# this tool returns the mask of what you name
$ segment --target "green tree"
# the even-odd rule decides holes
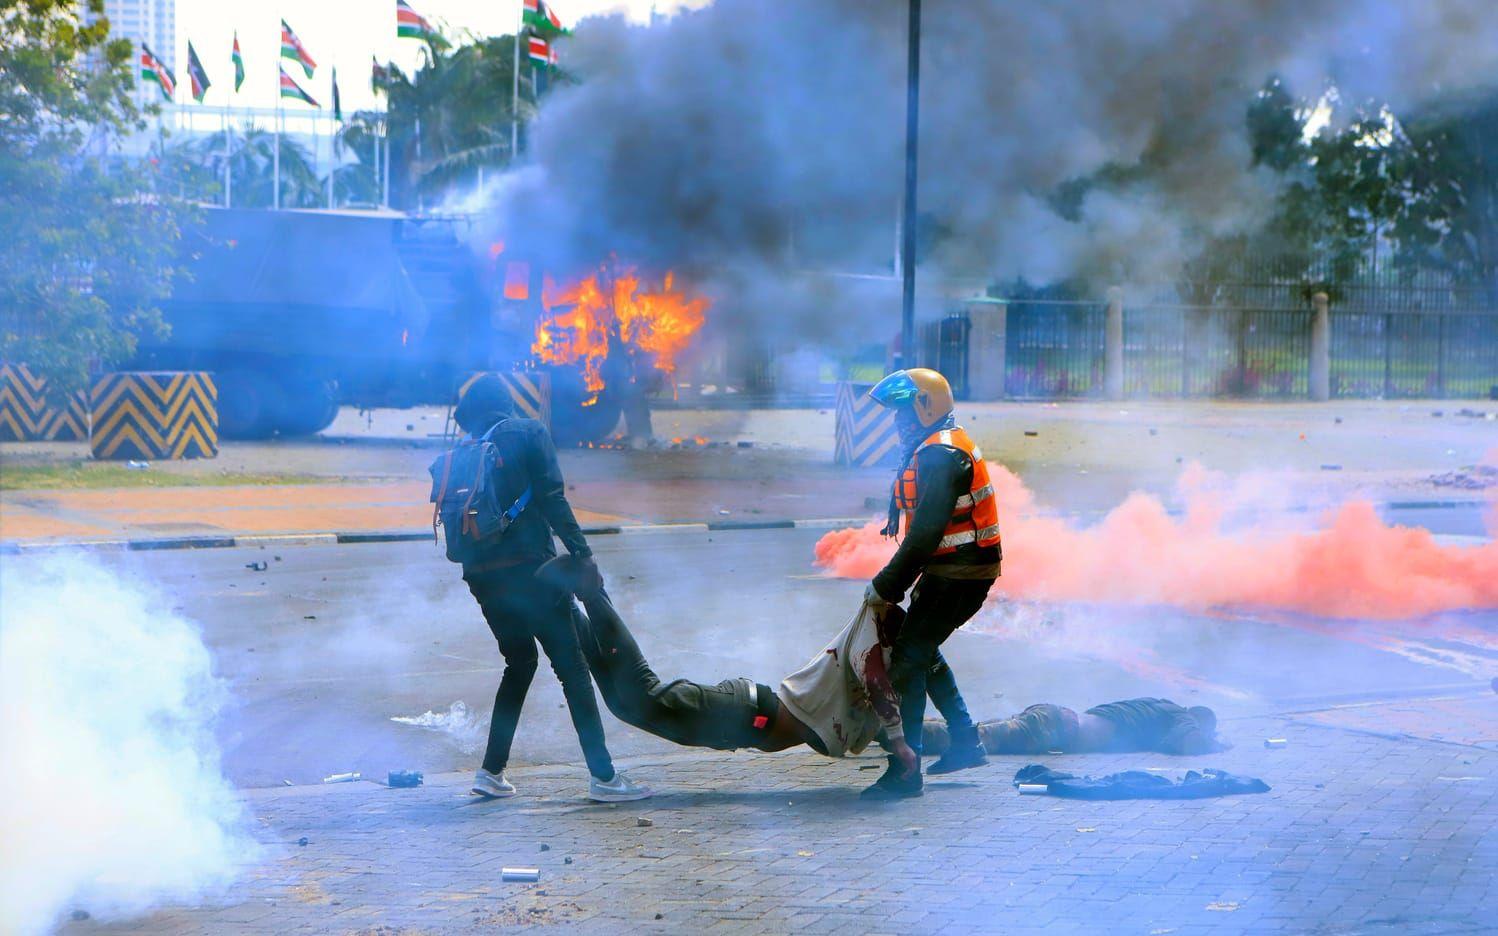
[[[1411,156],[1407,173],[1409,188],[1415,194],[1396,216],[1393,231],[1398,247],[1397,264],[1404,274],[1421,268],[1443,270],[1457,283],[1479,287],[1487,304],[1498,306],[1498,95],[1489,92],[1479,96],[1446,102],[1414,116],[1408,123]]]
[[[0,230],[4,230],[4,247],[0,249],[0,359],[25,363],[49,380],[51,393],[62,394],[85,386],[91,369],[115,366],[133,354],[138,334],[162,332],[165,327],[155,303],[167,294],[175,271],[172,261],[185,214],[170,193],[159,190],[150,164],[118,155],[122,138],[143,128],[142,115],[130,100],[134,79],[131,43],[110,36],[102,0],[0,0],[0,173]]]
[[[389,104],[386,112],[360,112],[351,119],[347,136],[370,135],[383,123],[388,129],[391,158],[391,202],[414,210],[421,201],[435,199],[454,184],[475,182],[481,171],[507,168],[514,155],[511,151],[512,93],[515,42],[513,35],[473,39],[457,47],[430,45],[423,66],[410,76],[389,65],[389,78],[381,85]],[[535,115],[533,68],[522,62],[520,117],[522,125]]]

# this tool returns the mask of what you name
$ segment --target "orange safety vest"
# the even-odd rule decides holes
[[[945,445],[963,451],[972,461],[972,483],[968,493],[958,497],[953,509],[953,514],[933,555],[951,554],[960,547],[972,544],[982,547],[1000,545],[1001,541],[996,503],[986,464],[980,451],[964,429],[955,427],[933,433],[917,447],[916,453],[931,445]],[[896,502],[904,517],[904,528],[907,533],[913,520],[918,494],[916,455],[912,457],[896,482]]]

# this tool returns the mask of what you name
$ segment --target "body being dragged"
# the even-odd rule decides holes
[[[709,685],[684,679],[662,682],[602,588],[577,587],[566,557],[549,564],[551,577],[577,594],[586,611],[573,614],[579,642],[606,706],[621,721],[677,744],[726,750],[739,748],[778,751],[805,744],[828,757],[860,752],[882,731],[889,736],[897,757],[914,765],[914,755],[903,742],[898,699],[888,681],[885,667],[903,613],[896,606],[880,613],[863,607],[821,653],[774,688],[740,676]]]

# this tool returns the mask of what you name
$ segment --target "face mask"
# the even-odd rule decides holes
[[[899,433],[903,450],[909,451],[922,442],[929,433],[928,429],[922,425],[912,409],[907,408],[899,411],[896,420],[897,429]]]

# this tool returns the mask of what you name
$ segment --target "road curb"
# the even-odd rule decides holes
[[[230,548],[260,546],[344,545],[426,541],[433,538],[433,530],[362,531],[174,537],[131,540],[51,541],[0,543],[0,556],[71,550],[106,551],[151,551]],[[595,526],[582,528],[583,533],[589,536],[724,532],[778,529],[830,529],[848,526],[862,526],[867,518],[826,518],[807,520],[735,520],[703,522]]]

